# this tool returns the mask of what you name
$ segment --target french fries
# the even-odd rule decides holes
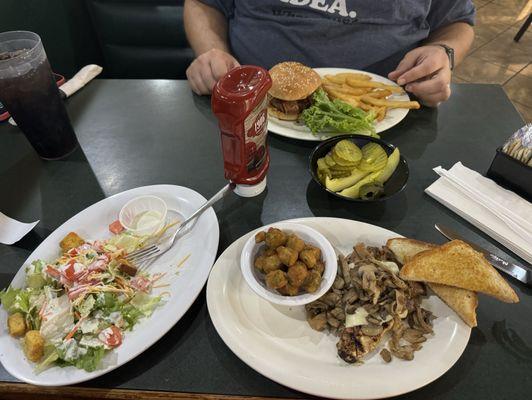
[[[324,89],[327,93],[331,99],[339,99],[349,104],[354,107],[360,107],[360,101],[358,97],[356,96],[350,95],[349,93],[343,92],[339,89],[324,86]]]
[[[332,90],[353,96],[360,96],[368,93],[368,91],[362,88],[352,88],[344,84],[342,85],[338,85],[334,84],[324,83],[322,85],[325,91]]]
[[[322,79],[322,87],[331,99],[338,99],[354,107],[357,107],[368,112],[372,110],[377,121],[382,121],[386,116],[388,110],[398,108],[415,109],[419,109],[421,105],[416,101],[399,101],[387,98],[395,94],[400,94],[405,93],[401,87],[373,81],[370,75],[359,73],[340,73],[333,75],[325,75]]]
[[[339,73],[335,75],[325,75],[325,79],[329,81],[334,83],[341,84],[346,83],[346,79],[349,78],[357,80],[369,81],[372,78],[368,75],[359,73]]]
[[[362,80],[350,78],[349,77],[345,79],[347,84],[348,85],[354,88],[373,88],[386,89],[394,93],[403,93],[403,89],[397,86],[387,85],[383,83],[369,80]]]
[[[368,96],[379,99],[387,98],[388,96],[392,95],[392,92],[387,89],[383,89],[385,90],[377,90],[369,92],[367,95]]]
[[[381,121],[385,118],[386,112],[386,107],[379,107],[377,110],[377,115],[376,117],[377,121]]]
[[[395,101],[383,99],[375,98],[368,95],[364,95],[359,98],[362,102],[376,106],[390,108],[399,108],[416,109],[420,109],[420,104],[416,101]]]

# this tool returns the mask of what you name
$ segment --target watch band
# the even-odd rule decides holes
[[[455,63],[454,56],[454,49],[442,43],[434,43],[430,45],[432,45],[442,47],[445,51],[449,59],[449,63],[451,71],[454,70]]]

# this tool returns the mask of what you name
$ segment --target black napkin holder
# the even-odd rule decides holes
[[[526,165],[503,152],[502,148],[498,148],[496,154],[486,175],[502,186],[513,191],[527,200],[532,202],[532,167]]]

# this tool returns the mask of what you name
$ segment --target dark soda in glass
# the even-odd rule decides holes
[[[71,153],[77,147],[78,143],[64,104],[55,81],[40,38],[36,33],[22,31],[0,33],[0,100],[5,106],[40,157],[44,159],[59,159]]]

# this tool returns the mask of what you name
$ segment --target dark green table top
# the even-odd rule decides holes
[[[0,211],[22,221],[41,221],[34,231],[13,246],[0,245],[0,287],[6,286],[31,252],[45,237],[68,218],[104,197],[139,186],[164,183],[187,186],[209,197],[225,184],[217,127],[210,111],[209,99],[193,96],[185,81],[143,80],[96,80],[68,101],[68,108],[82,148],[65,160],[48,162],[39,159],[18,129],[5,123],[0,125]],[[246,199],[231,196],[216,206],[221,231],[219,253],[241,235],[262,225],[290,218],[313,216],[333,216],[372,223],[410,237],[436,242],[444,241],[433,228],[435,222],[446,224],[491,251],[522,263],[503,248],[425,194],[423,190],[437,178],[431,168],[440,165],[448,168],[458,161],[482,173],[487,170],[498,146],[524,123],[499,85],[453,85],[453,97],[437,110],[425,109],[410,112],[405,121],[381,135],[383,139],[399,146],[410,167],[410,179],[404,192],[386,202],[362,205],[336,199],[321,191],[311,180],[307,167],[309,153],[315,144],[270,136],[271,162],[267,191],[256,198]],[[225,345],[210,322],[203,292],[179,323],[158,342],[137,358],[103,377],[87,382],[82,386],[266,396],[307,397],[268,380],[244,364]],[[460,359],[444,376],[427,386],[403,397],[410,399],[525,399],[532,390],[532,291],[512,279],[511,283],[522,300],[518,305],[508,305],[481,295],[478,311],[479,326],[473,330],[468,346]],[[0,381],[16,381],[1,366]]]

